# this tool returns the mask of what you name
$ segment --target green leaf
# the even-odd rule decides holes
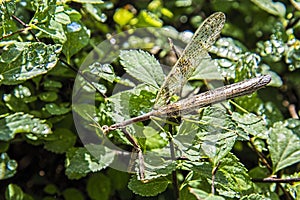
[[[60,81],[50,80],[52,79],[45,79],[47,80],[43,81],[42,85],[46,88],[44,89],[57,88],[62,88],[63,85],[62,84]]]
[[[18,186],[14,184],[9,184],[5,192],[5,198],[8,200],[18,199],[22,200],[24,198],[24,194],[21,188]]]
[[[236,112],[233,112],[232,115],[232,119],[237,122],[237,125],[243,129],[246,133],[263,139],[267,139],[268,138],[267,131],[266,123],[262,118],[251,113],[245,114],[242,115]]]
[[[17,112],[29,112],[29,108],[27,104],[25,103],[23,99],[18,98],[15,96],[11,94],[4,94],[3,97],[3,101],[4,101],[6,106],[12,111]]]
[[[78,52],[84,47],[88,44],[90,36],[90,31],[80,22],[74,22],[76,21],[72,22],[66,26],[66,31],[65,33],[67,37],[67,41],[64,43],[63,48],[63,52],[64,54],[67,58],[67,60],[70,60],[71,57]]]
[[[174,138],[174,140],[173,138],[174,143],[180,151],[183,157],[185,157],[192,161],[195,161],[200,159],[202,155],[204,154],[200,152],[200,145],[195,145],[194,140],[196,139],[196,135],[199,131],[199,126],[195,123],[187,121],[183,121],[180,126],[178,132]]]
[[[280,2],[274,2],[271,0],[250,0],[254,3],[259,7],[264,10],[270,13],[271,14],[283,17],[285,17],[286,12],[286,8],[284,4]]]
[[[155,196],[165,191],[170,182],[168,179],[164,178],[163,177],[151,180],[144,183],[142,181],[138,180],[136,176],[133,176],[130,180],[129,184],[128,185],[129,189],[133,191],[136,194],[143,196],[147,196],[147,197],[151,196]]]
[[[244,196],[240,199],[243,200],[272,200],[270,198],[266,198],[265,196],[258,194],[251,194],[249,195]]]
[[[101,0],[69,0],[67,1],[71,1],[84,4],[85,3],[98,4],[102,4],[105,2]]]
[[[101,173],[97,173],[90,176],[87,183],[87,189],[86,189],[90,198],[93,199],[109,200],[110,199],[111,189],[111,183],[109,178],[103,174]]]
[[[64,105],[67,103],[65,103],[58,105],[54,103],[49,103],[51,104],[47,104],[46,103],[45,108],[51,115],[63,115],[71,111],[71,108],[65,107],[68,105]]]
[[[95,75],[97,80],[99,79],[103,79],[109,81],[111,83],[116,80],[116,75],[115,75],[113,67],[109,64],[102,64],[98,62],[94,62],[94,63],[88,66],[87,72],[92,74]]]
[[[232,190],[237,193],[236,194],[238,198],[240,193],[244,193],[252,188],[252,183],[248,174],[247,170],[242,163],[239,162],[238,158],[231,153],[228,153],[226,157],[222,159],[219,169],[225,176],[228,182],[226,185],[226,187],[230,188],[229,191]],[[220,194],[222,194],[221,191]]]
[[[15,160],[11,160],[7,154],[6,153],[2,153],[1,155],[0,153],[0,180],[6,179],[12,177],[16,174],[17,167],[18,165],[16,161]]]
[[[116,11],[113,16],[114,21],[120,25],[121,26],[123,26],[129,23],[130,21],[134,16],[134,14],[128,10],[123,8],[121,8],[117,10]]]
[[[273,166],[273,174],[274,174],[280,170],[293,164],[298,163],[300,162],[300,140],[298,135],[296,134],[291,130],[284,126],[285,125],[281,122],[276,122],[273,126],[269,131],[269,138],[267,141]]]
[[[59,190],[56,185],[52,184],[47,184],[44,189],[44,192],[51,195],[58,194],[59,194]]]
[[[12,14],[13,15],[15,13],[16,7],[16,2],[14,1],[1,1],[0,4],[1,8],[1,12],[0,15],[1,19],[8,18],[10,18]]]
[[[121,171],[113,169],[114,168],[109,168],[107,174],[110,178],[112,188],[115,190],[124,190],[122,189],[127,188],[127,185],[129,181],[130,176],[131,175],[126,172]]]
[[[60,45],[47,45],[43,43],[36,42],[32,43],[28,42],[17,42],[13,44],[6,47],[0,56],[0,84],[8,84],[8,85],[20,83],[24,81],[48,72],[50,70],[55,66],[58,60],[58,57],[62,49]]]
[[[151,12],[144,10],[142,10],[139,14],[137,18],[138,19],[138,23],[136,25],[139,27],[162,27],[163,23],[158,17],[158,16]]]
[[[170,157],[169,152],[169,148],[164,148],[166,149],[160,149],[156,151],[150,151],[146,153],[144,157],[145,173],[145,180],[151,180],[164,176],[164,177],[172,173],[176,168],[176,162],[171,160],[172,159],[164,159]],[[136,168],[137,173],[139,170],[138,165],[139,167],[139,161],[137,161]]]
[[[13,184],[9,184],[6,189],[5,194],[5,199],[8,200],[33,200],[33,198],[27,194],[23,192],[21,188],[17,185]]]
[[[140,51],[134,50],[130,50],[128,51],[121,51],[120,57],[121,59],[121,63],[124,67],[127,73],[128,73],[133,77],[142,82],[150,85],[156,88],[160,88],[159,87],[162,83],[164,79],[164,75],[162,69],[160,65],[155,58],[148,53],[144,51],[138,50]]]
[[[225,79],[221,76],[221,74],[218,70],[218,68],[215,63],[210,57],[211,56],[207,55],[209,57],[203,58],[202,58],[203,60],[200,64],[196,69],[191,78],[188,79],[191,80],[202,80],[206,79],[211,80],[211,79],[216,80],[221,80]]]
[[[38,118],[34,118],[34,116],[32,115],[21,113],[14,113],[16,114],[9,115],[1,119],[0,120],[0,140],[7,141],[8,141],[14,138],[17,133],[32,133],[37,137],[47,137],[47,135],[52,133],[51,129],[48,124],[45,123],[45,120],[42,120]]]
[[[63,28],[62,24],[52,19],[51,19],[49,23],[49,24],[44,25],[44,24],[31,25],[33,28],[38,30],[42,33],[41,35],[45,37],[49,37],[56,41],[58,43],[65,43],[67,39],[65,34]]]
[[[55,153],[62,153],[66,152],[69,148],[73,147],[76,141],[76,135],[69,130],[64,128],[58,128],[47,138],[47,142],[45,142],[44,148]]]
[[[209,193],[206,192],[200,189],[189,187],[191,188],[188,188],[189,193],[190,193],[196,197],[196,199],[204,199],[209,196]],[[187,200],[191,198],[188,196],[190,198],[185,198],[182,194],[181,197],[183,199],[187,199]]]
[[[58,96],[59,95],[55,92],[50,91],[48,92],[43,92],[38,95],[38,96],[40,99],[41,100],[45,102],[52,102],[57,100]]]
[[[86,145],[85,148],[77,148],[71,149],[67,152],[66,165],[66,175],[71,179],[78,179],[82,177],[86,176],[87,173],[92,172],[100,171],[108,166],[113,162],[114,158],[114,151],[111,150],[104,146],[100,145]]]
[[[85,199],[81,191],[75,188],[68,188],[62,192],[62,194],[65,200],[83,200]]]
[[[227,116],[224,109],[212,106],[204,109],[203,116],[201,119],[201,122],[203,119],[204,124],[200,126],[201,130],[197,135],[200,144],[203,151],[209,158],[213,159],[213,163],[218,163],[233,147],[238,136],[239,130],[236,130],[234,125],[231,121],[228,115]]]

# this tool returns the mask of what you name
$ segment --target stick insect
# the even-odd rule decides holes
[[[225,15],[220,12],[216,12],[203,21],[197,30],[170,72],[164,81],[158,92],[153,109],[147,113],[109,126],[105,125],[101,127],[105,134],[112,130],[121,129],[127,138],[133,145],[135,149],[138,153],[141,166],[140,167],[140,176],[142,180],[144,177],[144,173],[143,158],[140,146],[125,128],[128,125],[138,122],[147,120],[153,117],[160,117],[164,116],[169,117],[187,113],[192,110],[210,105],[214,103],[217,103],[226,99],[231,99],[240,96],[250,94],[267,85],[271,81],[271,77],[268,75],[261,76],[208,91],[195,96],[180,100],[174,103],[169,103],[172,96],[179,93],[192,75],[203,59],[209,57],[208,52],[209,48],[215,43],[218,38],[225,23]]]

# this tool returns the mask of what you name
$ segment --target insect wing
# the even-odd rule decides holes
[[[225,23],[225,17],[224,13],[218,12],[208,17],[199,27],[188,44],[184,50],[182,54],[166,78],[161,87],[156,98],[154,109],[156,109],[169,103],[171,97],[175,94],[181,92],[183,86],[184,86],[195,70],[200,64],[202,60],[206,58],[206,59],[211,57],[208,54],[208,50],[215,42],[219,36],[223,27]]]

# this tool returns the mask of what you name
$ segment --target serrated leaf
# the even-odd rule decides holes
[[[144,180],[151,180],[164,176],[166,176],[172,173],[172,171],[176,169],[176,162],[171,160],[171,159],[164,159],[169,157],[170,158],[169,149],[170,148],[167,148],[163,149],[159,149],[159,155],[158,153],[154,151],[150,152],[151,151],[147,152],[144,156],[145,174]],[[139,163],[137,160],[136,171],[139,171]]]
[[[47,45],[43,43],[37,42],[32,43],[28,42],[18,42],[6,47],[2,53],[0,57],[0,84],[8,84],[8,85],[20,83],[24,81],[48,72],[50,70],[55,66],[58,60],[58,57],[62,49],[60,45]]]
[[[6,154],[8,153],[3,153],[1,154],[0,155],[0,180],[6,179],[12,177],[16,174],[17,167],[18,165],[16,161],[9,158],[10,157]]]
[[[262,9],[270,13],[271,14],[279,16],[284,17],[286,13],[286,8],[284,4],[280,2],[275,2],[271,0],[250,0]]]
[[[90,198],[91,199],[95,199],[108,200],[110,196],[111,192],[111,182],[109,178],[108,177],[101,173],[97,173],[90,176],[87,183],[87,189],[86,189]]]
[[[163,177],[151,180],[145,183],[141,182],[143,181],[138,180],[136,176],[133,176],[130,180],[129,185],[128,183],[128,188],[133,191],[133,193],[137,194],[141,196],[145,196],[147,197],[152,196],[156,196],[161,193],[165,191],[167,187],[170,182],[168,179],[164,178]]]
[[[160,65],[155,58],[148,53],[144,51],[138,50],[140,51],[134,50],[127,50],[125,51],[121,51],[120,57],[121,59],[121,63],[124,67],[127,73],[128,73],[133,77],[142,82],[150,85],[158,89],[164,79],[164,74]]]
[[[199,149],[200,149],[200,145],[196,145],[195,146],[194,141],[199,130],[199,126],[195,123],[187,121],[183,121],[180,126],[178,132],[174,138],[174,140],[173,138],[174,143],[182,155],[181,156],[185,157],[192,161],[195,161],[200,159],[203,154],[202,155]]]
[[[267,139],[268,138],[267,131],[266,123],[262,118],[255,115],[251,113],[245,114],[242,115],[236,112],[233,112],[232,115],[232,119],[237,122],[237,125],[243,129],[246,133],[263,139]]]
[[[63,153],[65,152],[75,144],[77,136],[69,130],[68,129],[60,128],[59,128],[55,130],[53,134],[52,134],[47,138],[47,142],[45,142],[44,148],[55,153]]]
[[[52,133],[51,129],[48,124],[45,123],[45,120],[41,120],[38,118],[34,118],[34,116],[32,115],[21,113],[20,112],[5,117],[1,119],[0,120],[0,140],[7,141],[8,141],[14,138],[17,133],[32,133],[36,135],[34,136],[41,137],[46,137],[47,135]]]
[[[212,159],[215,164],[219,162],[233,147],[238,136],[237,132],[235,129],[234,125],[231,121],[227,114],[226,116],[225,110],[217,107],[210,107],[204,109],[202,120],[206,123],[200,126],[201,130],[197,135],[199,142],[200,142],[202,151],[209,157]]]
[[[243,164],[239,161],[237,157],[231,153],[228,153],[226,157],[222,159],[219,169],[225,175],[228,182],[226,186],[235,192],[237,196],[235,197],[240,197],[239,194],[251,189],[252,185],[252,183],[246,169]]]
[[[209,56],[205,58],[201,58],[203,59],[200,64],[196,69],[192,76],[192,77],[189,78],[189,80],[202,80],[206,79],[211,80],[211,79],[216,80],[221,80],[225,79],[221,76],[221,74],[218,70],[218,68],[215,63],[215,61],[213,61],[209,55],[206,56]]]
[[[71,179],[78,179],[82,177],[86,176],[87,173],[92,172],[100,171],[108,166],[113,162],[114,158],[114,152],[106,147],[101,145],[85,145],[86,148],[82,148],[70,149],[68,153],[67,152],[66,167],[66,175]]]
[[[273,166],[272,165],[273,170],[273,174],[274,174],[280,170],[293,164],[298,163],[300,162],[300,141],[299,136],[298,136],[291,130],[285,127],[283,123],[282,122],[278,122],[273,125],[273,126],[269,131],[269,138],[267,141]]]

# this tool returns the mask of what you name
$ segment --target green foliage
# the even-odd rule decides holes
[[[299,28],[300,4],[296,1],[277,1],[267,0],[235,1],[223,0],[205,1],[201,0],[189,1],[177,0],[173,1],[153,0],[149,2],[141,1],[130,2],[126,5],[120,1],[78,0],[20,1],[5,0],[0,2],[0,47],[0,180],[0,199],[141,199],[145,198],[174,199],[176,189],[182,199],[299,199],[300,123],[300,83],[299,79],[300,57]],[[204,58],[182,91],[183,98],[223,84],[226,76],[226,84],[240,81],[263,74],[270,74],[273,80],[267,87],[251,95],[213,105],[174,119],[154,117],[147,121],[128,125],[126,129],[140,146],[144,156],[144,181],[140,175],[141,161],[130,154],[133,147],[132,142],[118,129],[104,134],[100,126],[114,124],[151,111],[159,88],[163,82],[168,68],[162,68],[160,64],[174,65],[176,58],[170,50],[167,38],[172,38],[176,48],[186,46],[186,30],[195,30],[205,18],[215,11],[225,12],[227,20],[220,39],[208,50],[213,59]],[[119,151],[110,147],[108,142],[127,152],[130,160],[132,174],[115,170],[107,167],[118,165]],[[80,99],[81,103],[72,103],[72,91],[75,79],[83,81],[75,90],[84,91],[84,96],[73,96],[73,101]],[[136,36],[132,33],[142,27],[164,27],[163,31],[148,29]],[[82,122],[84,129],[76,127],[73,117]],[[104,40],[105,49],[96,45]],[[174,144],[174,156],[169,150]],[[174,96],[170,101],[176,101],[180,97]],[[119,32],[123,39],[114,37]],[[92,57],[87,54],[94,48]],[[82,65],[86,65],[83,71],[78,67]],[[113,54],[114,58],[108,63]]]
[[[133,192],[142,196],[156,196],[160,193],[166,190],[167,187],[169,183],[169,180],[165,178],[161,178],[155,179],[145,183],[139,180],[137,180],[137,177],[133,176],[130,180],[129,185],[128,183],[129,190],[130,188]]]

